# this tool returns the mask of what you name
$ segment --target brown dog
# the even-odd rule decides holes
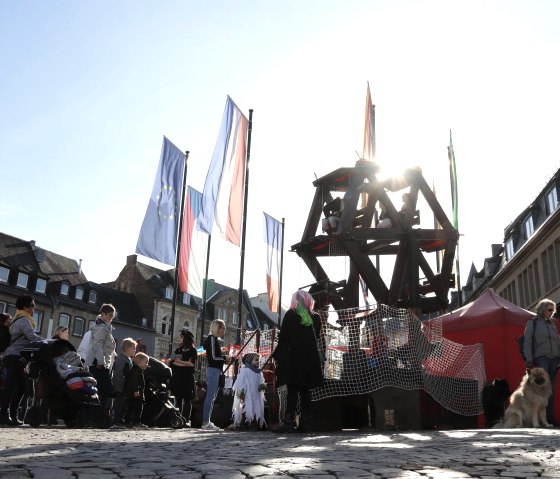
[[[510,404],[505,413],[503,420],[494,426],[494,428],[499,428],[548,427],[549,425],[546,419],[546,409],[552,390],[548,373],[543,368],[533,368],[527,370],[520,384],[510,397]]]

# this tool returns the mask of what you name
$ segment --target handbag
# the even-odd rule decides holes
[[[222,372],[219,377],[218,383],[218,387],[223,389],[225,386],[225,377],[226,377],[224,373]]]

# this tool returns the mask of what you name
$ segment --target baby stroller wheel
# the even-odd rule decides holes
[[[179,416],[180,419],[182,423],[182,428],[187,427],[188,423],[188,421],[185,417],[181,415],[182,416]]]
[[[174,429],[178,429],[183,427],[183,423],[180,417],[181,416],[175,416],[171,418],[170,423],[170,427]]]
[[[43,415],[43,411],[41,405],[36,405],[28,409],[25,419],[28,424],[32,427],[38,427],[42,423]]]

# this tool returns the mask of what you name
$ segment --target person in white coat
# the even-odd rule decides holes
[[[233,386],[234,396],[234,400],[232,413],[233,427],[245,426],[257,429],[261,429],[266,426],[264,411],[264,392],[266,389],[266,385],[262,371],[259,367],[260,355],[256,353],[248,353],[243,356],[242,361],[243,365]]]

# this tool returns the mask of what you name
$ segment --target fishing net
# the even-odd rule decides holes
[[[325,355],[323,386],[311,390],[312,401],[338,396],[363,395],[389,386],[409,390],[423,390],[446,409],[461,415],[479,415],[482,411],[480,393],[486,381],[482,345],[461,345],[443,338],[441,321],[437,318],[428,322],[423,322],[407,310],[381,305],[375,307],[334,311],[321,311],[322,328],[319,346]],[[260,352],[263,365],[274,349],[278,334],[276,330],[268,330],[252,336],[250,342],[244,346],[244,352]],[[286,388],[279,388],[280,406],[280,418],[285,405]],[[245,338],[249,338],[252,333],[247,331]]]

